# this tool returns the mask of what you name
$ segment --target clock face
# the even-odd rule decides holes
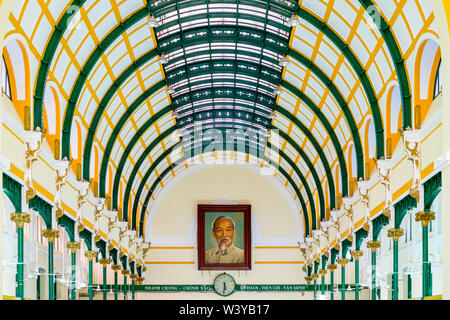
[[[224,296],[228,296],[234,292],[236,285],[235,281],[232,276],[225,273],[223,273],[216,277],[214,281],[214,290],[220,295]]]

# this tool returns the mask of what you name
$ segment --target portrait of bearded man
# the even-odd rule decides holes
[[[233,220],[229,217],[221,216],[214,220],[212,227],[212,236],[216,239],[217,243],[217,247],[212,248],[205,252],[205,257],[206,263],[211,264],[222,263],[226,264],[233,263],[244,263],[244,250],[234,246],[233,242],[236,234],[235,224]]]

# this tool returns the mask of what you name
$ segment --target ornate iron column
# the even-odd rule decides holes
[[[393,292],[392,299],[394,300],[398,300],[398,290],[399,292],[398,285],[398,242],[400,237],[404,235],[404,230],[400,228],[396,229],[392,229],[388,230],[388,237],[392,237],[393,239]]]
[[[136,274],[131,274],[130,277],[132,281],[131,289],[132,295],[132,300],[135,300],[135,287],[136,281],[138,277],[138,275]]]
[[[30,223],[31,219],[30,214],[24,213],[11,213],[11,221],[16,223],[18,239],[18,246],[17,269],[17,297],[24,301],[24,266],[23,268],[24,262],[24,248],[23,229],[25,223]]]
[[[97,256],[97,251],[90,250],[92,251],[86,251],[85,256],[88,258],[89,262],[89,300],[93,300],[93,261]]]
[[[127,300],[128,299],[127,294],[128,293],[127,290],[127,278],[130,273],[130,270],[122,270],[122,274],[124,278],[124,300]]]
[[[57,230],[44,230],[42,236],[48,239],[48,256],[49,278],[49,300],[55,300],[54,293],[54,286],[55,280],[54,281],[53,259],[53,251],[54,239],[59,237],[59,231]]]
[[[110,259],[100,259],[99,262],[102,266],[103,272],[103,300],[107,300],[107,267],[109,263],[110,265]]]
[[[70,242],[68,243],[67,244],[67,248],[70,249],[71,255],[71,285],[70,283],[71,289],[71,300],[76,300],[76,253],[78,249],[80,249],[81,245],[80,242]]]
[[[345,300],[345,267],[346,265],[349,261],[349,259],[345,258],[341,258],[337,260],[339,261],[338,262],[341,266],[341,281],[342,285],[341,290],[341,299],[344,300]]]
[[[351,252],[351,254],[355,261],[355,300],[359,300],[359,259],[362,255],[363,257],[363,251],[355,251],[357,250]]]
[[[114,299],[117,300],[118,300],[118,271],[122,270],[120,265],[112,265],[112,267],[111,267],[114,272]]]

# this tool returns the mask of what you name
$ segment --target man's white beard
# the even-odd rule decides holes
[[[231,244],[231,239],[228,237],[223,237],[219,239],[219,249],[222,256],[226,255],[227,253],[228,248]],[[227,245],[227,241],[225,240],[228,240],[229,245]]]

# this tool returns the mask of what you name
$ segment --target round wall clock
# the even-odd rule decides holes
[[[213,286],[216,293],[222,296],[228,296],[232,294],[235,291],[236,283],[234,279],[231,275],[224,273],[217,276],[214,281]]]

